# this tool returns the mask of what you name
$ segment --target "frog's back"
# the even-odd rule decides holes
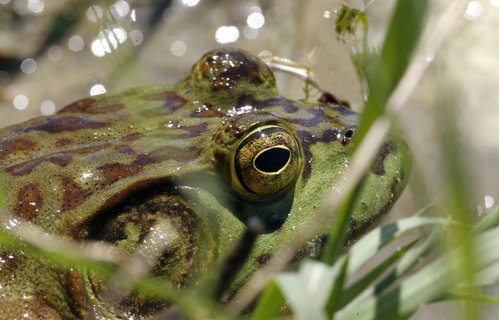
[[[205,147],[209,145],[210,138],[206,131],[212,130],[218,122],[208,117],[193,117],[190,101],[175,91],[175,86],[134,89],[116,95],[82,99],[68,106],[55,115],[37,118],[27,122],[0,130],[0,167],[6,189],[8,206],[15,215],[42,226],[48,231],[62,233],[75,230],[64,221],[71,221],[72,226],[78,225],[75,221],[89,219],[88,214],[112,205],[122,200],[138,184],[147,180],[161,180],[166,181],[176,175],[203,167]]]

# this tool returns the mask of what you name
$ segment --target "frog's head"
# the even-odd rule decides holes
[[[323,198],[332,191],[342,192],[342,177],[349,166],[354,147],[356,126],[359,116],[347,107],[326,101],[294,101],[281,97],[278,93],[272,71],[260,60],[247,52],[231,49],[219,49],[206,54],[194,67],[191,77],[211,88],[211,92],[217,96],[224,90],[232,95],[229,101],[219,102],[218,98],[211,102],[227,115],[212,137],[213,164],[225,184],[224,194],[235,215],[247,225],[252,221],[259,220],[263,226],[262,232],[267,233],[280,230],[288,220],[297,225],[305,223],[312,219]],[[360,232],[378,220],[391,207],[402,191],[407,181],[411,155],[405,142],[394,135],[390,135],[377,155],[363,187],[350,224],[352,232]]]

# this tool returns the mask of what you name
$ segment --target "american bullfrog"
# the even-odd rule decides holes
[[[335,103],[325,95],[322,99],[294,101],[281,96],[271,69],[257,57],[238,49],[218,49],[207,53],[194,65],[190,73],[175,84],[131,89],[118,93],[85,98],[67,106],[55,115],[38,118],[0,130],[0,172],[7,197],[5,208],[11,215],[1,217],[5,228],[21,220],[37,226],[48,233],[83,241],[93,240],[107,242],[132,255],[154,248],[159,240],[164,238],[163,249],[151,265],[151,273],[178,288],[196,287],[206,275],[235,245],[248,226],[259,231],[256,242],[233,287],[241,286],[250,274],[266,263],[273,253],[292,239],[300,226],[314,221],[321,200],[332,190],[341,191],[341,177],[350,163],[358,115],[344,105]],[[0,253],[0,318],[51,319],[145,317],[160,309],[163,303],[129,295],[114,305],[103,303],[101,297],[107,289],[107,285],[91,272],[62,268],[22,251],[6,252]],[[397,199],[406,184],[411,156],[405,142],[393,135],[387,139],[372,166],[349,224],[350,234],[353,238],[380,219]],[[327,226],[309,243],[308,255],[323,247]]]

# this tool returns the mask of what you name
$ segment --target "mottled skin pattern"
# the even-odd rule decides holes
[[[320,101],[292,101],[280,96],[272,72],[257,58],[245,52],[232,49],[220,49],[205,54],[187,76],[176,84],[133,89],[116,94],[83,99],[66,107],[56,115],[38,118],[0,130],[0,172],[7,194],[7,208],[13,215],[1,218],[5,224],[21,219],[35,224],[48,232],[78,239],[96,239],[113,243],[132,255],[145,246],[149,231],[161,221],[171,227],[175,236],[153,269],[153,273],[179,287],[194,285],[235,243],[252,217],[259,217],[262,232],[234,287],[240,286],[250,274],[269,259],[278,248],[293,238],[296,227],[312,221],[322,198],[332,190],[342,191],[338,179],[350,162],[352,140],[358,115],[324,96]],[[131,296],[118,305],[104,305],[98,297],[105,284],[90,275],[73,270],[60,270],[43,261],[20,252],[0,252],[0,318],[19,318],[26,314],[32,319],[99,317],[109,318],[127,315],[148,316],[162,306]],[[378,220],[394,203],[406,183],[410,154],[402,141],[392,136],[380,152],[368,178],[351,222],[351,235],[358,234]],[[281,164],[287,171],[281,179],[277,174],[268,179],[277,186],[262,189],[266,194],[260,195],[248,189],[244,176],[234,164],[234,153],[248,132],[268,125],[284,157]],[[314,252],[323,242],[323,234],[319,234],[305,252]],[[248,144],[250,152],[259,145]],[[296,143],[294,147],[285,146],[287,142]]]

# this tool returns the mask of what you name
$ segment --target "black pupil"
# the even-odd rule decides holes
[[[283,168],[287,163],[290,157],[290,152],[288,149],[280,148],[272,148],[265,151],[258,155],[254,162],[256,169],[257,169],[263,172],[269,173],[273,173],[277,172]]]

